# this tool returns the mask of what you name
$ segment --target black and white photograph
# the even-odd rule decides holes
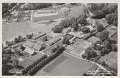
[[[81,3],[44,3],[6,3],[2,2],[2,76],[118,76],[118,3]]]

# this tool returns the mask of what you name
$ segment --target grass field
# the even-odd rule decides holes
[[[25,36],[26,36],[26,34],[30,33],[34,33],[43,32],[47,33],[51,31],[52,27],[54,27],[54,25],[59,23],[60,21],[61,19],[62,21],[61,17],[60,19],[56,19],[55,22],[48,24],[47,21],[45,25],[45,22],[43,25],[41,21],[37,22],[31,22],[17,23],[6,24],[2,24],[2,41],[5,42],[7,40],[14,40],[12,39],[18,36],[18,35]]]
[[[81,6],[74,7],[70,8],[70,12],[68,14],[67,18],[78,17],[81,15],[82,15],[86,14],[84,13],[85,7],[81,5]]]
[[[58,57],[54,61],[49,64],[44,68],[36,73],[36,76],[82,76],[82,74],[90,68],[93,67],[94,64],[90,63],[91,62],[81,60],[67,54],[64,53]],[[63,58],[65,59],[60,59]]]

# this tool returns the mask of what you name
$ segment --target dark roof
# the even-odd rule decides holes
[[[47,44],[51,45],[55,43],[61,39],[59,36],[57,37],[56,37],[48,41]]]
[[[46,33],[39,33],[35,35],[34,35],[32,39],[37,39],[41,37],[42,36],[46,35]]]

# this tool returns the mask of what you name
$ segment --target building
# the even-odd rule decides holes
[[[56,37],[48,41],[47,40],[47,45],[51,45],[50,46],[56,43],[61,40],[61,37],[59,36],[57,37]]]
[[[34,35],[32,39],[36,40],[37,39],[47,34],[45,33],[39,32],[41,33],[39,33],[35,35]]]
[[[25,49],[24,51],[30,54],[32,54],[36,51],[39,51],[44,43],[45,42],[39,41],[26,41],[25,44],[22,45],[26,48]]]

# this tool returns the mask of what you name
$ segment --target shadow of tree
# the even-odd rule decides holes
[[[12,65],[2,65],[2,75],[7,75],[5,76],[14,75],[14,73],[10,73],[9,71],[14,68]]]

